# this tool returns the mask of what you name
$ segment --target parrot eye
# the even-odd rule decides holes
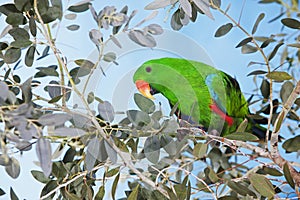
[[[145,71],[146,69],[146,72],[150,73],[148,72],[151,72],[152,69],[150,68],[152,67],[146,67]]]

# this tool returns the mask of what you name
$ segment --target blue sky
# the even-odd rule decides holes
[[[234,28],[229,34],[221,38],[216,38],[213,36],[218,27],[230,21],[226,17],[216,11],[212,10],[215,20],[212,20],[203,15],[198,15],[197,21],[185,27],[177,34],[181,37],[187,37],[190,42],[198,45],[199,51],[204,50],[198,58],[190,52],[195,50],[168,38],[162,38],[166,44],[161,48],[148,49],[142,48],[135,49],[134,45],[129,51],[124,51],[117,60],[120,66],[110,65],[109,64],[106,77],[95,77],[94,88],[95,93],[101,98],[113,102],[119,111],[133,106],[129,99],[126,105],[119,105],[118,99],[123,98],[131,99],[132,95],[136,91],[132,83],[130,83],[130,78],[134,70],[138,65],[151,58],[167,56],[186,57],[190,59],[199,60],[210,58],[215,67],[224,71],[237,78],[240,83],[243,92],[250,94],[255,87],[251,77],[246,76],[249,72],[254,70],[255,67],[246,67],[250,61],[262,61],[261,56],[257,53],[249,55],[244,55],[240,53],[240,49],[235,48],[236,44],[246,37],[238,28]],[[57,41],[58,47],[68,59],[69,61],[79,58],[93,58],[96,50],[92,42],[89,40],[88,31],[97,27],[89,12],[78,14],[76,21],[64,20],[58,33]],[[0,168],[0,172],[3,176],[0,180],[0,187],[8,192],[11,185],[20,198],[33,199],[38,199],[42,186],[30,176],[30,170],[35,169],[39,170],[39,167],[32,163],[36,160],[35,151],[30,152],[26,152],[21,156],[16,154],[16,157],[21,163],[22,168],[20,177],[14,180],[7,176],[3,168]],[[260,25],[256,34],[258,36],[272,33],[276,33],[280,31],[280,26],[278,22],[270,23],[266,23],[280,12],[280,7],[276,5],[262,5],[253,0],[246,0],[241,19],[241,25],[250,32],[255,21],[258,15],[262,12],[266,14],[265,18]],[[102,1],[96,0],[93,2],[96,12],[106,5],[114,5],[120,10],[124,5],[128,5],[130,12],[135,9],[139,10],[132,24],[134,24],[152,12],[143,10],[144,6],[151,1],[141,1],[135,0],[127,1],[111,0]],[[234,19],[238,19],[241,12],[243,1],[230,1],[232,4],[229,13]],[[169,20],[162,22],[166,15],[166,10],[160,9],[158,16],[150,23],[158,23],[166,29],[171,30]],[[73,32],[67,30],[63,27],[74,23],[78,23],[81,26],[79,31]],[[25,66],[15,73],[21,74],[27,77],[32,75]],[[51,57],[38,64],[47,66],[51,61]],[[0,16],[0,28],[4,27],[3,16]],[[223,1],[223,10],[229,3],[229,1]],[[7,195],[0,199],[7,199]],[[179,49],[186,51],[180,53]],[[71,4],[78,1],[71,1]],[[75,98],[72,102],[76,102]],[[177,49],[178,51],[172,52]]]

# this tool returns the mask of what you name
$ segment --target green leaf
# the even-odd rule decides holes
[[[259,139],[259,138],[252,134],[247,132],[236,132],[225,136],[224,136],[225,138],[233,140],[249,141],[258,141]]]
[[[242,46],[241,51],[243,54],[248,54],[256,52],[258,49],[255,47],[251,45],[247,44],[246,44]]]
[[[100,200],[102,200],[105,194],[105,188],[102,184],[99,188],[99,189],[95,197],[95,199]]]
[[[32,16],[30,16],[29,21],[29,28],[32,35],[33,36],[35,37],[37,33],[36,23],[34,17]]]
[[[36,50],[36,47],[33,45],[32,47],[31,45],[27,51],[26,55],[25,56],[25,62],[26,66],[31,67],[33,63],[34,59],[34,55]]]
[[[134,100],[136,104],[141,110],[142,111],[143,111],[149,114],[154,112],[155,110],[155,105],[152,100],[149,99],[138,93],[135,93],[134,96]]]
[[[89,5],[91,5],[90,1],[92,0],[84,0],[86,1],[82,1],[77,3],[73,5],[68,8],[69,11],[76,12],[78,13],[83,12],[89,9]]]
[[[246,76],[257,75],[265,74],[268,72],[266,71],[260,70],[256,70],[251,72]]]
[[[291,44],[287,44],[287,46],[293,47],[300,48],[300,43],[295,43]]]
[[[256,174],[251,174],[249,177],[250,182],[251,184],[262,196],[267,197],[270,199],[273,198],[273,197],[275,193],[273,186],[269,179],[267,179],[264,175]]]
[[[103,60],[107,62],[114,62],[116,59],[116,54],[113,52],[109,52],[107,53],[103,56]]]
[[[285,103],[289,97],[292,92],[294,88],[294,84],[290,81],[286,81],[281,87],[280,92],[280,97],[283,103]]]
[[[16,27],[11,29],[7,32],[15,39],[13,40],[28,40],[30,39],[30,35],[29,35],[28,31],[23,28]]]
[[[5,170],[9,176],[15,179],[19,176],[20,172],[20,165],[18,160],[13,157],[11,157],[10,160],[9,164],[5,166]]]
[[[214,36],[216,37],[220,37],[225,35],[233,28],[233,24],[231,23],[226,23],[228,24],[223,25],[216,30],[218,31],[216,31]]]
[[[25,48],[31,45],[33,43],[29,40],[17,40],[10,43],[11,48],[12,47],[22,49],[20,48]]]
[[[252,41],[254,39],[252,37],[248,37],[244,39],[240,42],[238,44],[235,48],[241,47],[246,44]]]
[[[137,200],[138,198],[139,186],[140,186],[138,183],[137,185],[132,191],[128,197],[127,200]]]
[[[144,152],[147,159],[151,162],[155,164],[158,162],[160,154],[160,143],[159,139],[157,135],[154,135],[146,138],[144,145]]]
[[[254,25],[252,30],[252,34],[254,34],[256,31],[258,26],[261,21],[265,16],[265,14],[263,13],[261,13],[256,20],[255,24]]]
[[[130,121],[134,126],[138,127],[142,127],[150,123],[151,121],[151,119],[148,114],[142,111],[136,110],[129,110],[127,111],[126,112],[127,116]]]
[[[94,101],[95,97],[93,92],[90,92],[88,95],[87,100],[88,104],[90,104]]]
[[[294,189],[295,189],[295,183],[291,175],[288,163],[286,162],[283,166],[283,170],[284,176],[290,186]]]
[[[73,24],[66,27],[66,28],[71,31],[75,31],[79,29],[81,27],[79,25]]]
[[[13,200],[19,200],[19,199],[14,191],[12,187],[10,187],[10,199]]]
[[[119,181],[120,173],[118,173],[118,174],[115,178],[113,182],[112,188],[111,189],[111,193],[113,200],[115,200],[115,195],[117,186]]]
[[[281,42],[279,43],[278,43],[268,57],[269,62],[276,54],[280,46],[281,46],[285,43]]]
[[[288,27],[294,29],[300,29],[300,21],[297,20],[292,18],[285,18],[281,20],[282,24],[283,24]]]
[[[219,179],[219,178],[215,172],[212,168],[208,167],[207,169],[209,170],[208,174],[208,178],[214,183],[218,181]]]
[[[208,145],[204,143],[197,143],[194,147],[193,151],[193,155],[198,158],[203,158],[205,155],[207,151],[208,147]]]
[[[17,61],[21,56],[21,49],[17,48],[10,48],[8,49],[7,49],[5,53],[3,58],[5,63],[10,64],[11,64]]]
[[[282,146],[287,152],[296,152],[300,150],[300,135],[296,136],[285,141]]]
[[[40,171],[34,170],[32,170],[31,173],[34,178],[38,181],[45,184],[49,182],[51,179],[50,179],[44,175],[44,173]]]
[[[283,174],[279,171],[276,169],[271,167],[263,166],[262,170],[266,173],[272,176],[282,176]]]
[[[45,176],[49,176],[51,174],[52,168],[52,164],[51,157],[52,153],[51,150],[51,146],[49,140],[48,140],[44,138],[39,138],[37,141],[36,146],[36,150],[37,156],[39,160],[41,167]]]
[[[105,120],[109,122],[112,122],[113,121],[115,116],[115,112],[113,107],[110,102],[106,101],[102,101],[104,102],[98,104],[98,111],[100,116]]]
[[[247,196],[248,195],[252,196],[256,198],[257,197],[256,194],[247,187],[239,182],[232,181],[228,180],[227,185],[229,187],[235,192],[243,196]]]
[[[269,73],[265,76],[268,78],[278,82],[282,82],[283,81],[292,79],[293,77],[286,72],[282,71],[274,71]]]
[[[177,151],[177,148],[176,143],[171,136],[167,135],[162,135],[160,139],[160,144],[163,149],[170,155],[172,156],[176,155]]]
[[[105,175],[106,177],[110,177],[114,176],[118,173],[120,172],[120,167],[115,167],[117,168],[110,169]]]
[[[22,97],[25,102],[26,103],[27,103],[31,102],[32,98],[32,89],[31,85],[32,81],[32,77],[29,78],[20,86],[22,91]]]
[[[22,13],[11,13],[7,15],[6,21],[7,23],[13,26],[16,26],[26,24],[26,19],[23,15]]]
[[[270,84],[268,80],[264,79],[262,82],[261,86],[260,87],[261,92],[264,98],[264,99],[268,99],[270,95]]]

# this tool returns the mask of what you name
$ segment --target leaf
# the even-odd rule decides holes
[[[36,146],[36,150],[37,156],[39,160],[41,167],[43,171],[44,175],[48,177],[51,173],[52,169],[51,153],[51,146],[49,140],[46,139],[42,137],[37,140]]]
[[[295,189],[295,183],[291,175],[288,163],[286,162],[283,166],[283,170],[284,176],[290,186],[294,189]]]
[[[264,79],[262,82],[261,86],[260,87],[261,92],[264,98],[264,99],[268,99],[270,95],[270,84],[268,80]]]
[[[160,145],[168,154],[172,156],[176,155],[177,151],[177,148],[176,143],[171,136],[166,135],[162,135],[160,139]]]
[[[296,152],[300,150],[300,135],[297,136],[292,138],[291,138],[285,141],[282,146],[286,151],[287,152]]]
[[[219,178],[212,168],[208,167],[207,169],[209,170],[208,177],[213,183],[217,182],[219,179]]]
[[[264,172],[272,176],[282,176],[283,174],[279,171],[276,169],[272,167],[263,166],[263,168],[262,168]]]
[[[147,98],[142,95],[138,93],[135,93],[134,96],[134,100],[136,104],[141,110],[142,111],[143,111],[149,114],[154,112],[155,110],[155,105],[151,99]]]
[[[140,30],[131,30],[128,34],[129,38],[136,43],[142,46],[147,47],[154,47],[156,46],[156,42],[154,38],[149,34],[144,34],[144,32]]]
[[[104,175],[107,177],[112,177],[116,175],[116,174],[120,172],[120,167],[116,167],[116,168],[111,169]]]
[[[214,36],[216,37],[220,37],[225,35],[233,28],[233,24],[231,23],[226,23],[228,24],[223,25],[216,30],[218,31],[216,31]]]
[[[111,192],[111,193],[113,200],[115,200],[115,195],[119,180],[120,174],[119,172],[118,174],[115,178],[112,185]]]
[[[127,200],[138,200],[138,196],[139,188],[140,185],[138,183],[137,185],[132,191],[128,197]]]
[[[116,54],[113,52],[109,52],[107,53],[103,56],[103,60],[107,62],[112,62],[116,60]]]
[[[69,121],[72,117],[68,114],[60,113],[56,113],[52,114],[52,113],[50,114],[46,114],[41,116],[38,120],[39,123],[44,126],[59,126],[64,125],[66,121]]]
[[[214,18],[211,12],[210,11],[210,4],[209,0],[193,0],[193,1],[198,8],[207,16],[211,19],[215,19]]]
[[[229,187],[235,192],[243,196],[247,196],[248,195],[252,196],[256,198],[257,197],[256,194],[241,183],[233,181],[228,180],[227,184],[228,186]]]
[[[73,25],[68,25],[66,28],[71,31],[75,31],[79,29],[80,27],[80,26],[76,24],[71,24]]]
[[[241,51],[243,54],[248,54],[253,53],[257,51],[257,48],[251,45],[247,44],[246,44],[242,46]]]
[[[225,138],[233,140],[249,141],[257,141],[260,139],[254,135],[250,133],[244,132],[236,132],[225,136],[224,136]]]
[[[11,157],[10,160],[9,164],[5,166],[5,170],[9,176],[15,179],[20,175],[20,165],[18,160],[13,157]]]
[[[292,92],[294,88],[294,84],[290,81],[286,81],[282,86],[280,90],[280,97],[283,103],[285,103],[289,97]]]
[[[257,75],[265,74],[268,72],[266,71],[260,70],[256,70],[251,72],[246,76]]]
[[[192,17],[192,8],[190,2],[187,0],[179,0],[180,6],[188,17]]]
[[[251,174],[249,177],[250,182],[251,184],[262,196],[267,197],[270,199],[274,196],[275,192],[272,184],[265,176],[258,174]]]
[[[76,12],[78,13],[83,12],[89,9],[89,5],[91,5],[91,0],[85,0],[81,1],[69,7],[68,8],[69,11]]]
[[[8,97],[9,93],[9,89],[8,85],[4,82],[0,81],[0,99],[4,100],[2,101],[6,101],[6,100]]]
[[[260,14],[256,20],[256,21],[252,29],[252,34],[255,34],[256,31],[258,26],[261,21],[265,16],[265,14],[264,13],[260,13]]]
[[[170,5],[175,3],[177,1],[171,0],[154,0],[154,1],[145,6],[145,8],[143,9],[148,10],[157,10],[155,9],[163,8]]]
[[[52,66],[44,67],[37,67],[35,68],[39,70],[34,76],[34,78],[40,78],[48,76],[53,76],[58,77],[59,75],[57,71],[55,70],[57,70],[57,66],[55,65],[50,65]]]
[[[15,39],[13,40],[29,40],[30,38],[30,36],[28,32],[23,28],[16,27],[11,29],[7,32]]]
[[[154,163],[154,164],[158,162],[160,153],[160,143],[159,139],[157,135],[154,135],[149,137],[145,140],[144,147],[144,152],[146,157],[150,162]]]
[[[35,37],[37,33],[36,23],[34,17],[35,16],[30,16],[29,21],[29,27],[31,35]]]
[[[14,47],[7,49],[4,55],[3,59],[5,63],[10,64],[11,64],[17,61],[21,56],[21,49],[17,48],[12,48]]]
[[[38,181],[45,184],[49,182],[51,179],[50,179],[44,175],[44,173],[40,171],[35,170],[31,170],[31,173],[34,178]]]
[[[115,116],[115,112],[113,107],[110,102],[106,101],[102,101],[104,102],[98,104],[98,111],[100,116],[105,120],[109,122],[112,122],[113,121]]]
[[[104,140],[104,145],[109,158],[110,158],[111,162],[114,164],[118,163],[117,162],[117,152],[112,148],[110,144],[105,141]],[[113,142],[112,138],[111,141]]]
[[[268,57],[269,62],[276,54],[280,46],[281,46],[285,43],[279,42],[281,43],[278,43]]]
[[[99,189],[95,197],[95,199],[100,200],[102,200],[105,194],[105,188],[102,184],[99,188]]]
[[[32,46],[30,46],[26,53],[25,58],[25,62],[26,66],[31,67],[33,63],[34,59],[34,55],[36,50],[36,48],[33,44]]]
[[[265,76],[268,78],[278,82],[282,82],[283,81],[292,79],[293,77],[286,72],[282,71],[274,71],[269,73]]]
[[[163,29],[160,25],[156,24],[151,24],[147,26],[147,30],[150,34],[155,35],[159,35],[163,33]]]
[[[208,147],[208,145],[204,143],[197,143],[194,147],[193,151],[193,155],[197,158],[203,158],[206,154]]]
[[[31,102],[32,98],[32,86],[31,88],[32,77],[29,78],[20,86],[22,91],[22,97],[25,103],[27,103]]]
[[[61,91],[60,84],[56,81],[53,80],[48,83],[51,84],[51,87],[50,85],[46,86],[48,92],[50,97],[53,98],[61,95]],[[53,85],[58,85],[56,86]]]
[[[295,29],[300,29],[300,21],[297,20],[292,18],[285,18],[281,20],[281,23],[290,28]]]
[[[251,37],[249,37],[242,40],[242,41],[238,43],[238,44],[235,48],[241,47],[242,46],[252,41],[254,39]]]
[[[5,21],[8,23],[6,24],[9,24],[13,26],[16,26],[26,24],[26,19],[23,15],[22,13],[9,13]]]
[[[56,128],[51,135],[63,137],[77,137],[84,136],[86,133],[87,132],[81,129],[75,128],[63,127],[59,127],[61,128]]]
[[[134,126],[138,127],[142,127],[150,123],[151,121],[151,119],[147,113],[141,111],[135,110],[129,110],[127,111],[126,112],[127,116],[130,121]]]
[[[12,187],[10,187],[10,199],[13,200],[19,200],[19,199],[14,191]]]
[[[171,23],[170,21],[172,29],[178,31],[176,30],[180,30],[183,26],[181,22],[180,13],[180,9],[178,9],[178,10],[174,12],[171,18]]]

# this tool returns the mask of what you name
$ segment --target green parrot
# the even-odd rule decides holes
[[[250,115],[249,111],[248,104],[240,89],[238,82],[231,76],[213,67],[200,62],[176,58],[162,58],[147,61],[138,68],[133,76],[133,80],[141,94],[148,98],[154,99],[153,94],[160,93],[168,99],[171,106],[177,105],[178,113],[178,117],[197,124],[202,127],[207,131],[216,130],[223,135],[229,134],[235,131],[240,123]],[[260,138],[264,138],[266,129],[257,128],[258,126],[248,123],[247,131],[260,133],[255,134]]]

